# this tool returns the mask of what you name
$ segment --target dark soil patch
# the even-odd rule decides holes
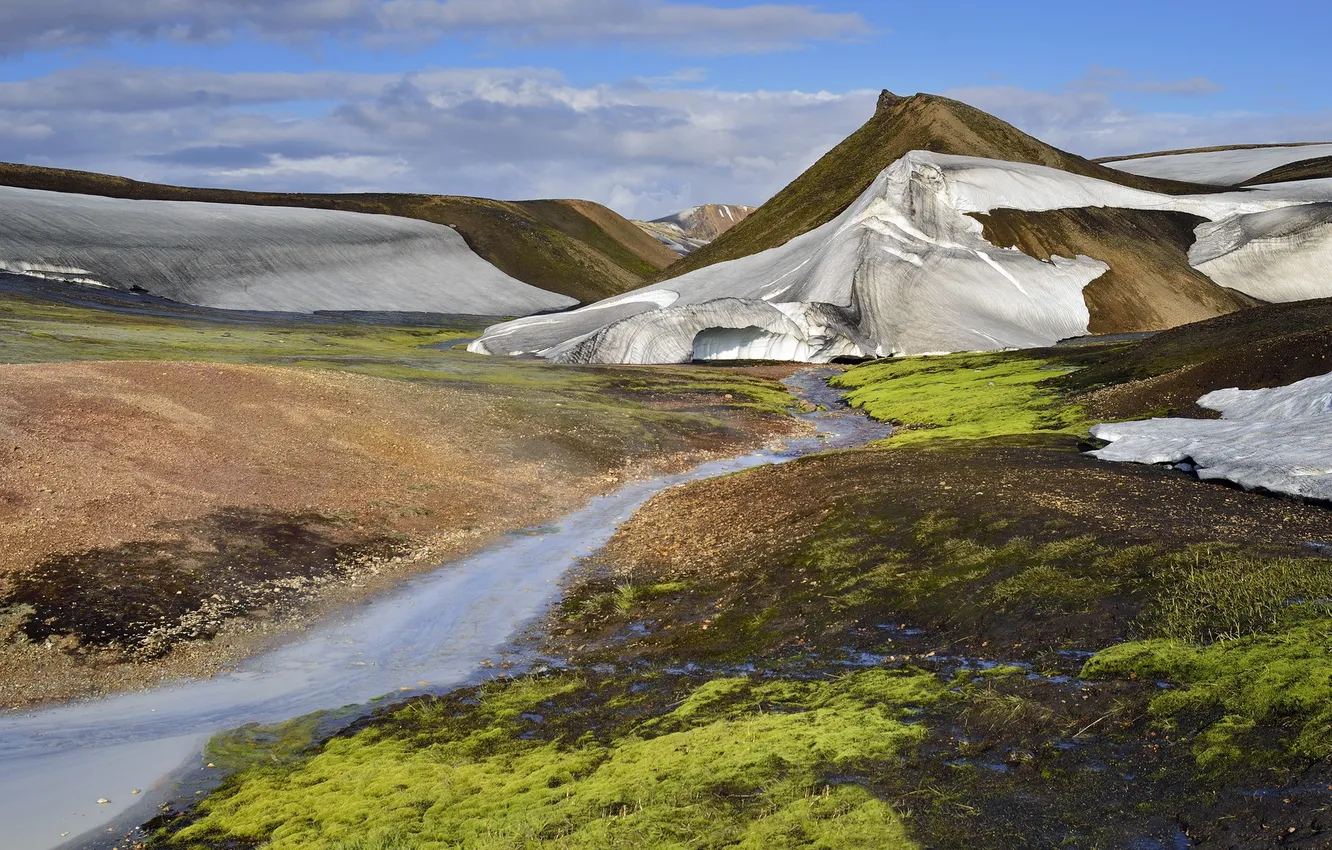
[[[191,521],[159,523],[158,528],[176,539],[132,542],[49,558],[14,578],[12,591],[0,601],[0,607],[27,606],[32,611],[17,629],[31,642],[55,641],[67,648],[116,649],[142,660],[162,657],[179,641],[212,637],[225,619],[301,600],[323,581],[345,577],[357,561],[403,554],[401,537],[347,532],[337,519],[313,514],[286,514],[254,508],[231,508]]]
[[[1187,475],[1150,466],[1105,464],[1078,453],[1072,439],[1025,447],[959,444],[927,450],[853,451],[825,455],[673,489],[656,497],[623,526],[598,560],[602,567],[573,588],[565,613],[621,586],[677,588],[644,605],[644,614],[671,626],[604,649],[604,659],[666,654],[697,662],[765,655],[797,643],[833,648],[847,645],[853,635],[876,636],[880,625],[906,622],[935,632],[939,652],[1006,647],[1007,657],[1036,661],[1057,649],[1096,649],[1127,635],[1151,572],[1150,557],[1128,557],[1112,568],[1096,567],[1097,552],[1149,547],[1158,552],[1220,541],[1274,554],[1311,555],[1307,543],[1332,537],[1332,513],[1317,507],[1200,483]],[[589,617],[563,643],[575,654],[596,653],[603,628],[618,629],[620,616]],[[1010,581],[1035,567],[1052,568],[1068,579],[1060,597],[1037,572],[1028,591]],[[975,550],[950,543],[957,540],[999,551],[1015,542],[1031,544],[984,561]],[[936,584],[904,589],[918,575],[931,575]],[[877,581],[857,593],[844,581]],[[834,490],[818,486],[825,481],[844,482]],[[942,531],[921,530],[937,520]],[[1041,553],[1040,546],[1067,544]]]
[[[1130,418],[1150,414],[1214,416],[1195,405],[1198,396],[1225,387],[1252,389],[1281,386],[1332,371],[1332,298],[1259,307],[1164,331],[1140,342],[1117,350],[1114,355],[1090,359],[1087,367],[1054,382],[1072,393],[1090,393],[1095,418]]]

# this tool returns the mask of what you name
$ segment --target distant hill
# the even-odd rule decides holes
[[[378,193],[342,194],[280,193],[181,187],[143,182],[109,175],[0,162],[0,185],[113,198],[173,201],[193,201],[253,206],[296,207],[398,216],[453,227],[475,253],[511,277],[544,290],[586,303],[633,289],[672,263],[678,255],[610,209],[586,200],[501,201],[458,196]]]
[[[684,210],[671,215],[649,221],[636,221],[632,222],[679,255],[686,255],[706,245],[741,222],[757,208],[741,205],[706,204]]]
[[[959,101],[925,93],[900,98],[885,89],[872,118],[754,212],[742,224],[658,274],[657,280],[672,278],[718,262],[739,258],[778,246],[835,218],[856,200],[884,169],[912,150],[977,157],[1040,165],[1141,189],[1169,194],[1182,194],[1209,191],[1212,187],[1150,178],[1115,170],[1043,143],[998,118]]]
[[[1238,145],[1164,151],[1100,159],[1096,161],[1118,170],[1148,177],[1197,181],[1226,186],[1253,185],[1332,177],[1332,143],[1307,142],[1302,143]]]

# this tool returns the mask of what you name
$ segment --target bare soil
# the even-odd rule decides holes
[[[548,403],[525,407],[516,394],[469,386],[442,386],[291,368],[171,362],[111,362],[0,366],[0,704],[10,707],[152,684],[164,678],[208,673],[250,653],[328,607],[361,598],[403,575],[475,551],[505,531],[549,521],[629,478],[681,468],[708,457],[742,451],[792,429],[791,421],[728,408],[725,400],[703,391],[653,397],[652,405],[720,416],[721,424],[636,434],[608,415],[566,416]]]

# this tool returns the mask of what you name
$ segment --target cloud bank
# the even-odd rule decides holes
[[[667,0],[44,0],[38,3],[8,3],[0,8],[0,54],[99,45],[116,39],[163,40],[192,43],[218,43],[250,36],[296,45],[334,37],[372,46],[417,47],[447,38],[473,38],[515,46],[573,45],[603,43],[662,46],[695,53],[744,53],[791,49],[812,42],[868,36],[870,28],[858,13],[825,13],[810,5],[769,4],[727,7]]]
[[[579,197],[600,201],[632,217],[653,217],[703,202],[760,204],[872,115],[877,92],[730,91],[705,86],[694,68],[660,79],[575,87],[556,71],[541,68],[427,69],[408,74],[373,74],[332,71],[285,73],[226,73],[209,70],[90,64],[0,85],[0,159],[105,172],[158,182],[290,191],[397,191],[479,195],[504,198]],[[1124,85],[1174,86],[1102,74],[1092,77],[1115,85],[1070,85],[1053,93],[1000,85],[943,92],[1000,116],[1052,144],[1089,156],[1220,143],[1332,140],[1332,114],[1296,115],[1237,113],[1178,114],[1127,110],[1115,102]]]

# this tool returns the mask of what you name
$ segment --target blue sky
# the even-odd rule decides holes
[[[286,190],[443,192],[504,197],[579,196],[607,203],[630,216],[654,216],[700,202],[760,203],[868,117],[878,90],[945,93],[987,109],[1054,144],[1091,156],[1204,144],[1332,139],[1332,102],[1319,56],[1332,13],[1319,2],[913,2],[754,3],[737,0],[51,0],[0,10],[0,159],[103,171],[168,182]]]

